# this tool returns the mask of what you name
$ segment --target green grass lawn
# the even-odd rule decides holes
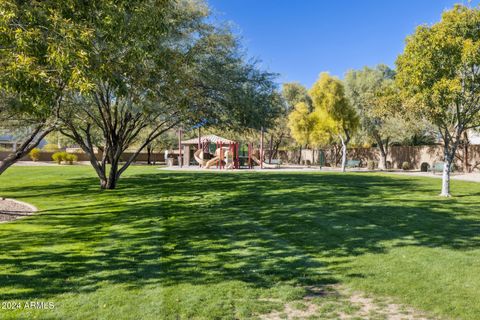
[[[440,318],[479,319],[480,312],[480,184],[453,181],[454,198],[445,199],[438,197],[441,180],[377,174],[299,173],[255,173],[167,172],[145,167],[132,167],[121,180],[117,190],[100,192],[92,169],[87,166],[62,166],[58,167],[13,167],[0,177],[0,195],[32,203],[41,210],[37,215],[10,223],[0,224],[0,301],[46,301],[56,304],[53,310],[20,309],[15,311],[0,309],[0,319],[249,319],[277,311],[281,315],[286,303],[293,303],[298,309],[307,308],[303,303],[306,296],[319,306],[313,318],[337,318],[340,312],[354,315],[356,306],[349,302],[345,292],[362,292],[374,299],[388,298],[397,303]]]

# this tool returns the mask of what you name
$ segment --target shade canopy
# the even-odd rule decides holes
[[[211,134],[209,135],[205,135],[200,137],[200,142],[204,142],[208,141],[212,143],[219,143],[226,144],[235,143],[235,141],[220,137],[216,135]],[[190,139],[183,141],[182,140],[182,145],[197,145],[199,141],[198,137]]]

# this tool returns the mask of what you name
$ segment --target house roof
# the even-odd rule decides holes
[[[224,144],[236,143],[235,142],[235,141],[220,137],[216,135],[211,134],[209,135],[205,135],[200,137],[200,141],[203,142],[208,141],[212,143],[215,143],[220,142]],[[197,145],[199,140],[198,137],[187,140],[183,141],[182,140],[182,144],[187,145]]]
[[[0,135],[0,141],[9,142],[14,142],[14,137],[11,135]]]

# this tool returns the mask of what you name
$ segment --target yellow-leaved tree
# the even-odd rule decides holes
[[[351,105],[345,95],[345,91],[343,83],[337,78],[331,76],[327,73],[321,73],[319,78],[310,91],[310,95],[312,99],[313,111],[310,115],[310,120],[313,124],[310,134],[309,139],[316,144],[323,144],[329,141],[340,140],[342,147],[342,171],[345,172],[347,156],[347,147],[352,135],[359,126],[359,119],[354,108]]]
[[[288,126],[295,141],[301,145],[309,145],[311,141],[311,135],[314,124],[314,119],[311,114],[309,106],[304,102],[298,102],[295,106],[291,113],[289,114],[288,119]]]

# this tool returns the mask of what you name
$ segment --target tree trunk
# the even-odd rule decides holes
[[[455,137],[456,138],[448,138],[448,134],[447,129],[444,138],[444,165],[442,179],[442,190],[440,196],[447,197],[451,197],[450,188],[450,174],[453,162],[460,138],[463,132],[459,128]]]
[[[380,159],[378,167],[381,170],[386,170],[387,168],[387,161],[388,149],[389,139],[387,138],[385,142],[382,139],[379,133],[375,132],[373,135],[378,146],[378,148],[380,152]]]
[[[116,188],[118,178],[113,178],[113,179],[109,177],[108,179],[102,179],[100,180],[101,184],[100,185],[101,189],[106,190],[112,190]]]
[[[299,154],[297,162],[297,164],[301,164],[302,150],[302,145],[300,145],[299,150]]]
[[[387,168],[387,153],[384,146],[383,141],[382,143],[381,139],[378,139],[377,142],[379,148],[380,154],[379,170],[386,170]]]
[[[379,169],[382,170],[386,170],[387,168],[387,154],[385,152],[381,152],[381,155],[379,165]]]
[[[25,156],[33,149],[38,146],[41,141],[46,135],[54,130],[54,127],[48,127],[42,131],[44,125],[39,125],[34,129],[30,135],[21,145],[17,147],[15,151],[9,154],[4,160],[0,161],[0,175],[8,169],[12,165]]]
[[[5,171],[12,165],[21,158],[24,156],[18,156],[18,153],[13,153],[9,155],[6,158],[0,162],[0,176]]]
[[[272,133],[270,137],[269,148],[269,163],[270,165],[272,161],[273,151],[273,135]]]
[[[285,134],[281,133],[279,138],[276,142],[274,148],[273,158],[275,158],[275,159],[279,157],[278,155],[278,151],[283,139],[283,135]]]
[[[150,145],[148,145],[146,149],[147,149],[147,164],[149,165],[153,164],[151,162],[151,157],[152,149]]]
[[[347,151],[347,146],[350,140],[349,130],[344,129],[345,135],[345,140],[342,135],[339,135],[342,145],[342,167],[342,172],[346,172]]]
[[[337,167],[337,163],[338,161],[337,157],[338,153],[337,151],[337,147],[336,144],[333,148],[333,167]]]
[[[450,191],[450,172],[453,158],[449,155],[445,155],[445,159],[443,172],[442,181],[442,190],[440,195],[445,197],[449,197],[451,196]]]
[[[463,163],[464,171],[466,173],[470,172],[469,155],[469,144],[468,133],[466,132],[464,132],[463,137],[464,135],[463,144],[463,157],[464,165]]]
[[[116,188],[117,182],[120,177],[119,170],[119,163],[121,154],[120,151],[109,153],[108,158],[111,164],[107,176],[107,168],[104,166],[101,167],[102,174],[99,174],[100,181],[100,185],[101,189],[111,190]]]
[[[346,168],[347,152],[347,146],[343,138],[341,138],[342,146],[342,157],[341,168],[342,172],[346,172]]]

